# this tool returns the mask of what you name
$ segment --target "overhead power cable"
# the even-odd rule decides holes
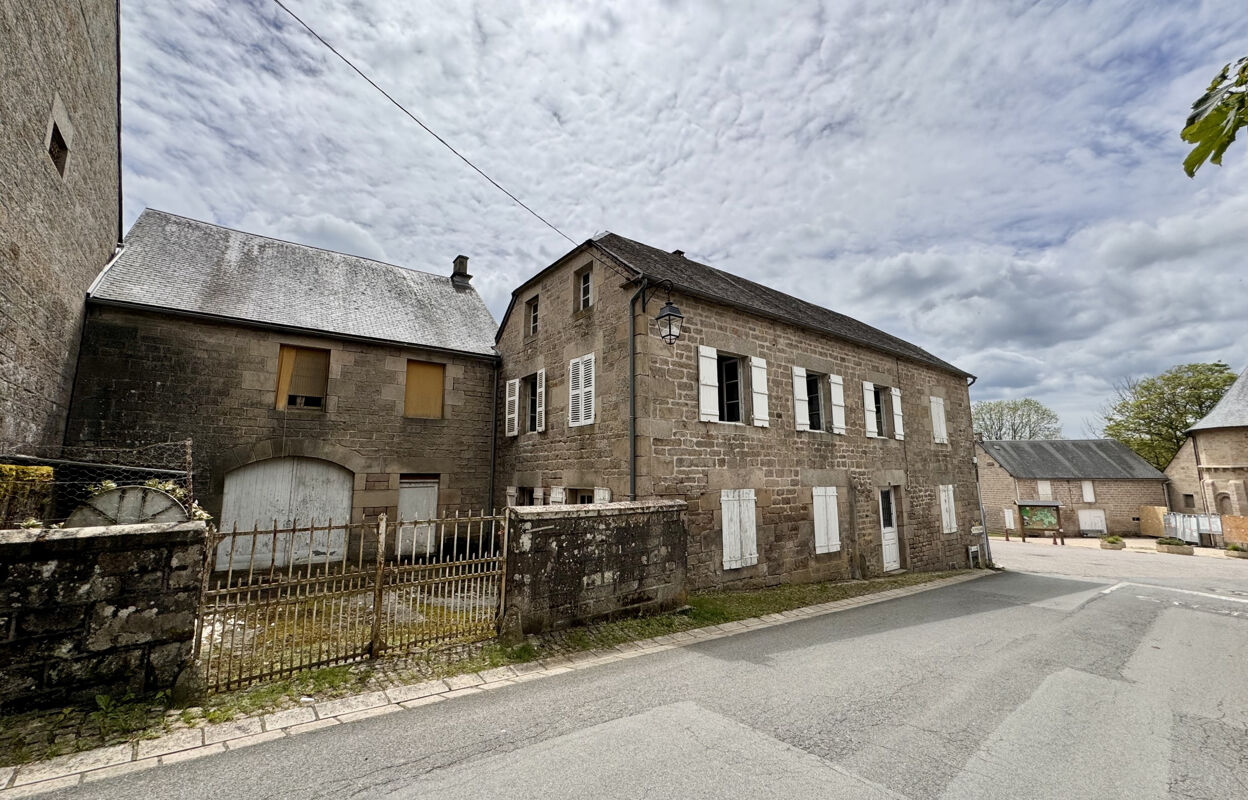
[[[297,15],[281,0],[274,0],[275,4],[281,8],[310,34],[424,130],[501,192],[508,196],[513,201],[552,230],[574,245],[579,244],[552,223],[543,217],[496,181],[434,131],[379,85]]]

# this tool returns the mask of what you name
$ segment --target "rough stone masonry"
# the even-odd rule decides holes
[[[187,522],[36,531],[0,530],[0,678],[0,714],[91,699],[97,694],[147,693],[171,688],[191,659],[204,560],[205,522]]]

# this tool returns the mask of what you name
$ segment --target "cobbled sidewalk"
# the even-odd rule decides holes
[[[22,797],[164,765],[212,755],[364,719],[412,709],[530,681],[764,628],[887,601],[977,579],[993,573],[985,571],[967,574],[907,587],[626,643],[607,649],[583,652],[340,698],[252,717],[179,730],[154,739],[106,747],[16,767],[0,767],[0,800]]]

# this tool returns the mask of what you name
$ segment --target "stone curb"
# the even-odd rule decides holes
[[[684,631],[602,649],[491,669],[418,684],[399,686],[248,718],[175,731],[158,738],[82,752],[17,767],[0,767],[0,800],[23,797],[127,773],[211,755],[469,695],[478,695],[511,685],[740,634],[882,602],[981,578],[994,573],[984,571],[748,619]]]

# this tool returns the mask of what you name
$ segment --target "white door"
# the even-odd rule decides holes
[[[1105,511],[1100,509],[1083,509],[1078,511],[1078,520],[1080,533],[1097,536],[1104,535],[1107,531],[1106,518]]]
[[[350,520],[354,476],[349,470],[327,461],[309,458],[287,457],[259,461],[234,470],[225,476],[221,523],[222,531],[249,531],[253,529],[270,531],[255,537],[253,560],[251,537],[227,537],[217,552],[217,569],[245,569],[252,565],[257,569],[291,564],[292,556],[295,563],[341,560],[345,546],[345,529],[307,532],[309,526],[346,525]],[[292,534],[289,530],[293,525],[300,529]]]
[[[440,550],[435,525],[431,523],[418,523],[422,520],[431,520],[437,518],[438,498],[438,480],[434,478],[404,479],[400,480],[398,513],[399,517],[397,552],[405,556],[421,555],[428,556]]]
[[[883,560],[883,567],[885,571],[890,571],[900,569],[900,558],[895,500],[896,494],[892,486],[879,491],[881,526],[881,533]]]

